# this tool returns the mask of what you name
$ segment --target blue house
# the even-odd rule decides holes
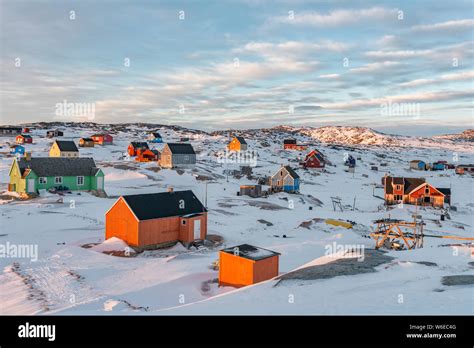
[[[432,166],[432,170],[445,170],[445,168],[446,164],[442,162],[434,162]]]
[[[24,146],[18,145],[12,145],[10,148],[10,154],[12,154],[16,156],[23,156],[25,154],[25,150]]]
[[[156,132],[151,132],[148,137],[148,141],[152,143],[162,143],[163,141],[161,136],[160,133]]]
[[[426,170],[427,167],[425,162],[421,160],[413,160],[411,161],[410,162],[410,167],[411,169],[420,170]]]
[[[281,166],[270,178],[270,186],[273,191],[284,191],[290,193],[299,192],[300,184],[300,178],[298,174],[289,166]]]

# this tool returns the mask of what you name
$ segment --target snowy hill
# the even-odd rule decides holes
[[[413,220],[412,214],[422,215],[427,234],[473,237],[474,202],[472,193],[473,177],[456,175],[453,170],[419,172],[408,168],[409,159],[474,163],[473,142],[454,139],[417,138],[386,135],[366,128],[342,127],[298,128],[285,126],[238,131],[258,154],[256,166],[244,172],[239,164],[218,162],[217,153],[225,149],[229,136],[228,130],[212,133],[175,126],[144,124],[101,125],[92,123],[39,123],[31,125],[34,144],[24,146],[36,156],[46,156],[53,140],[45,137],[46,129],[58,128],[64,131],[64,139],[74,141],[102,130],[114,135],[114,145],[79,149],[81,157],[93,157],[104,173],[107,198],[100,198],[85,192],[64,195],[46,194],[32,200],[22,201],[6,192],[12,160],[7,148],[15,139],[0,137],[0,213],[1,219],[0,243],[38,245],[38,261],[0,257],[0,314],[354,314],[471,314],[472,288],[467,285],[446,285],[445,277],[474,274],[471,251],[466,243],[446,239],[426,238],[423,249],[373,254],[374,241],[368,237],[374,226],[373,221],[385,217]],[[128,257],[112,253],[114,245],[123,245],[115,240],[104,243],[104,214],[120,195],[166,191],[170,186],[177,190],[192,190],[200,200],[208,202],[208,233],[222,239],[222,245],[187,249],[178,244],[171,248],[134,254]],[[271,280],[240,289],[216,286],[217,272],[212,267],[220,249],[246,243],[280,252],[279,270],[281,275],[303,267],[328,265],[324,277],[308,279]],[[442,211],[428,207],[396,206],[386,209],[383,204],[380,180],[386,173],[408,177],[423,177],[437,187],[451,187],[452,205],[456,207],[443,222],[440,218]],[[174,142],[187,137],[197,153],[197,164],[193,169],[173,170],[159,168],[156,163],[139,163],[125,153],[129,142],[143,140],[150,130],[158,130],[166,142]],[[265,198],[253,198],[235,195],[241,185],[252,184],[276,171],[282,164],[292,166],[301,178],[300,194],[277,193]],[[322,170],[304,170],[297,165],[307,152],[282,150],[282,139],[291,136],[318,149],[333,163]],[[336,252],[332,245],[343,246],[357,245],[367,249],[368,263],[356,263],[355,272],[334,271],[331,263],[352,256]],[[355,222],[354,228],[346,229],[326,224],[324,219],[341,219]],[[356,173],[348,173],[343,164],[347,153],[357,159]],[[343,211],[333,209],[332,198],[341,197]],[[164,144],[155,144],[159,151]]]

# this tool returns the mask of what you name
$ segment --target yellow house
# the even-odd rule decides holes
[[[49,152],[49,157],[79,157],[79,151],[76,145],[73,141],[62,141],[56,140],[51,147],[50,151]]]

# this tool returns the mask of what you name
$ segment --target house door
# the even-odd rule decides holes
[[[199,218],[198,220],[194,220],[194,240],[201,239],[201,221]]]
[[[27,184],[28,188],[27,186],[27,191],[30,193],[35,192],[35,179],[28,179]]]
[[[103,188],[103,177],[97,177],[97,190],[102,190]]]

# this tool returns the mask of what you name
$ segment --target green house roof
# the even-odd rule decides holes
[[[51,157],[39,157],[28,160],[24,158],[17,160],[22,176],[26,170],[29,169],[35,172],[35,174],[41,177],[56,176],[95,176],[100,169],[96,167],[93,158],[73,158]]]

